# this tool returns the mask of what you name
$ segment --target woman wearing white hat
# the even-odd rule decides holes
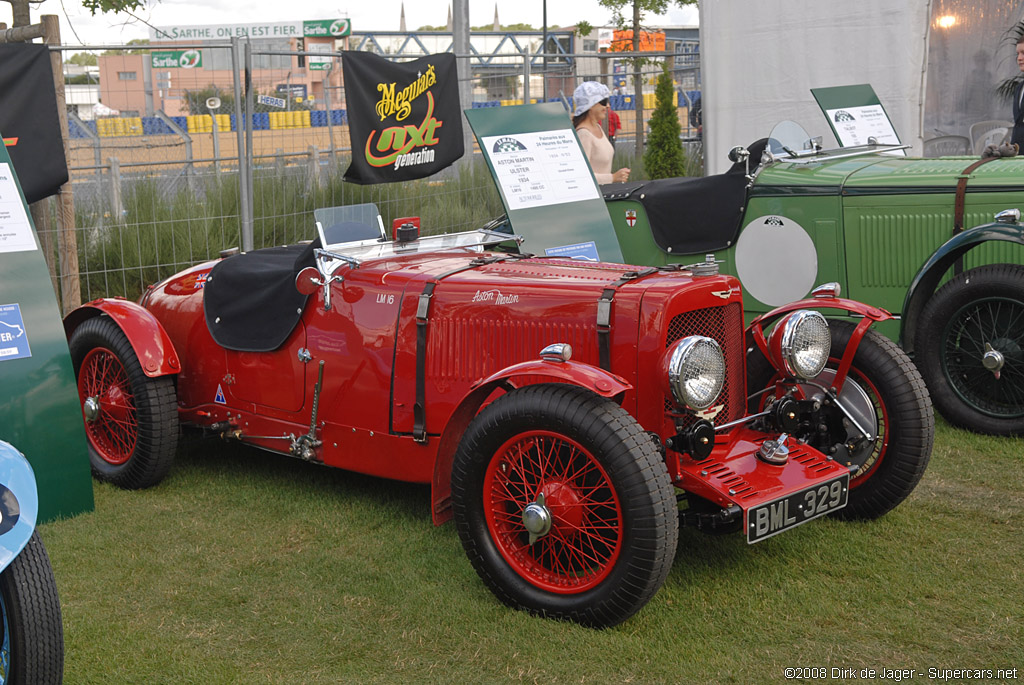
[[[605,134],[603,124],[608,112],[610,92],[606,86],[598,82],[585,81],[576,88],[574,94],[574,112],[573,123],[582,148],[588,158],[598,184],[628,181],[630,168],[622,168],[612,173],[611,169],[614,152],[614,148]]]

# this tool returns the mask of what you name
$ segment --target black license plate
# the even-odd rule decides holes
[[[844,474],[832,480],[752,508],[748,511],[747,520],[748,543],[752,544],[790,529],[815,518],[847,506],[850,474]]]

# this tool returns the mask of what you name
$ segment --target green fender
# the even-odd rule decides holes
[[[1024,245],[1024,227],[1018,224],[994,222],[969,229],[954,236],[936,250],[918,272],[912,281],[906,295],[902,311],[902,322],[899,345],[910,355],[913,351],[913,343],[918,317],[925,304],[935,291],[944,274],[960,259],[971,250],[986,242],[995,241],[1011,242]]]

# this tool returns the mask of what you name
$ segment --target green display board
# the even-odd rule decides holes
[[[39,523],[92,510],[94,505],[89,460],[81,408],[62,321],[45,260],[19,183],[5,145],[0,144],[0,438],[12,444],[26,456],[35,471],[39,494]]]
[[[900,145],[900,140],[888,115],[873,89],[868,83],[855,85],[810,89],[828,121],[841,147],[851,147],[875,143],[883,145]],[[891,153],[905,155],[905,151],[899,150]]]
[[[466,115],[498,187],[513,230],[525,238],[523,250],[537,254],[569,256],[574,258],[618,262],[623,259],[609,214],[596,180],[576,137],[571,121],[560,103],[539,104],[465,110]],[[580,235],[589,237],[587,242],[579,243]]]

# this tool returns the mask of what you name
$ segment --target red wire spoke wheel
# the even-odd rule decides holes
[[[92,471],[95,477],[129,489],[150,487],[161,481],[171,466],[176,449],[178,428],[174,377],[150,377],[145,374],[130,342],[118,325],[107,316],[98,316],[85,321],[75,329],[69,343],[87,435]]]
[[[128,461],[136,448],[138,432],[134,399],[123,365],[111,351],[105,348],[94,348],[88,352],[80,368],[78,379],[79,396],[82,403],[87,437],[92,447],[102,459],[113,465],[121,465]]]
[[[800,383],[804,397],[822,396],[821,408],[795,436],[851,468],[849,504],[834,514],[838,518],[875,518],[888,512],[909,496],[923,475],[930,457],[934,436],[934,417],[924,382],[916,367],[897,345],[874,330],[868,330],[858,347],[837,404],[824,396],[822,388],[830,388],[843,354],[850,342],[855,326],[840,320],[829,320],[832,356],[823,372],[810,383]],[[748,389],[751,399],[748,409],[752,412],[760,411],[776,398],[773,392],[758,394],[759,389],[773,389],[780,377],[756,347],[748,356]],[[870,439],[860,432],[862,428],[872,434]]]
[[[607,474],[596,458],[580,444],[549,432],[535,431],[516,436],[501,446],[492,459],[485,475],[484,491],[490,502],[484,507],[489,530],[504,558],[521,576],[538,587],[554,593],[575,593],[593,588],[607,577],[619,555],[622,541],[622,516],[619,500]],[[537,515],[548,523],[542,536],[529,529],[529,523],[524,521],[531,505],[536,508]]]
[[[454,457],[452,471],[452,507],[461,542],[478,575],[500,600],[515,608],[597,627],[616,625],[638,611],[661,587],[670,569],[678,539],[678,508],[664,461],[652,437],[619,405],[586,389],[568,384],[537,384],[515,389],[486,406],[468,427]]]

